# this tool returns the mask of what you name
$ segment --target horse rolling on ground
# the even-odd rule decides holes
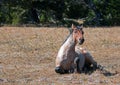
[[[62,45],[59,50],[56,58],[56,63],[55,72],[58,73],[62,74],[66,73],[70,73],[75,71],[79,73],[82,72],[83,68],[85,65],[90,66],[92,64],[94,66],[96,66],[96,62],[95,62],[90,54],[85,50],[81,48],[78,48],[76,45],[78,42],[81,46],[84,42],[84,33],[82,29],[82,26],[74,26],[72,23],[72,32],[71,30],[70,34],[66,40]]]

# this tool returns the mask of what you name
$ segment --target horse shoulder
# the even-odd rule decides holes
[[[66,56],[65,58],[65,51],[64,46],[61,46],[56,57],[56,64],[60,65],[60,64],[64,59],[65,61]]]

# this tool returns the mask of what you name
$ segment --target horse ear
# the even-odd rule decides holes
[[[79,27],[82,29],[83,29],[83,24]]]
[[[75,29],[76,27],[73,23],[71,27],[73,29]]]
[[[79,25],[78,27],[77,25],[77,29],[83,30],[81,29],[83,29],[83,25]]]
[[[83,29],[83,25],[81,25],[80,27],[81,31]]]

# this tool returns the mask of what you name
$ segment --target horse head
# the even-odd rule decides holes
[[[72,30],[73,38],[75,42],[80,44],[80,45],[84,43],[84,35],[83,37],[84,33],[82,29],[83,29],[83,26],[76,26],[72,24]]]

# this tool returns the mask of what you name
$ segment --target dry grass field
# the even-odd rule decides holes
[[[60,47],[63,42],[66,38],[69,33],[68,29],[64,28],[45,28],[39,27],[41,28],[23,27],[1,27],[0,30],[0,85],[120,85],[120,27],[102,28],[84,28],[85,35],[85,41],[83,45],[81,45],[81,47],[86,48],[93,56],[96,61],[100,64],[104,66],[106,70],[110,71],[112,73],[118,73],[115,75],[106,75],[102,74],[98,69],[91,74],[90,75],[82,73],[82,74],[75,73],[71,74],[65,74],[61,75],[54,72],[55,62],[55,58]]]

